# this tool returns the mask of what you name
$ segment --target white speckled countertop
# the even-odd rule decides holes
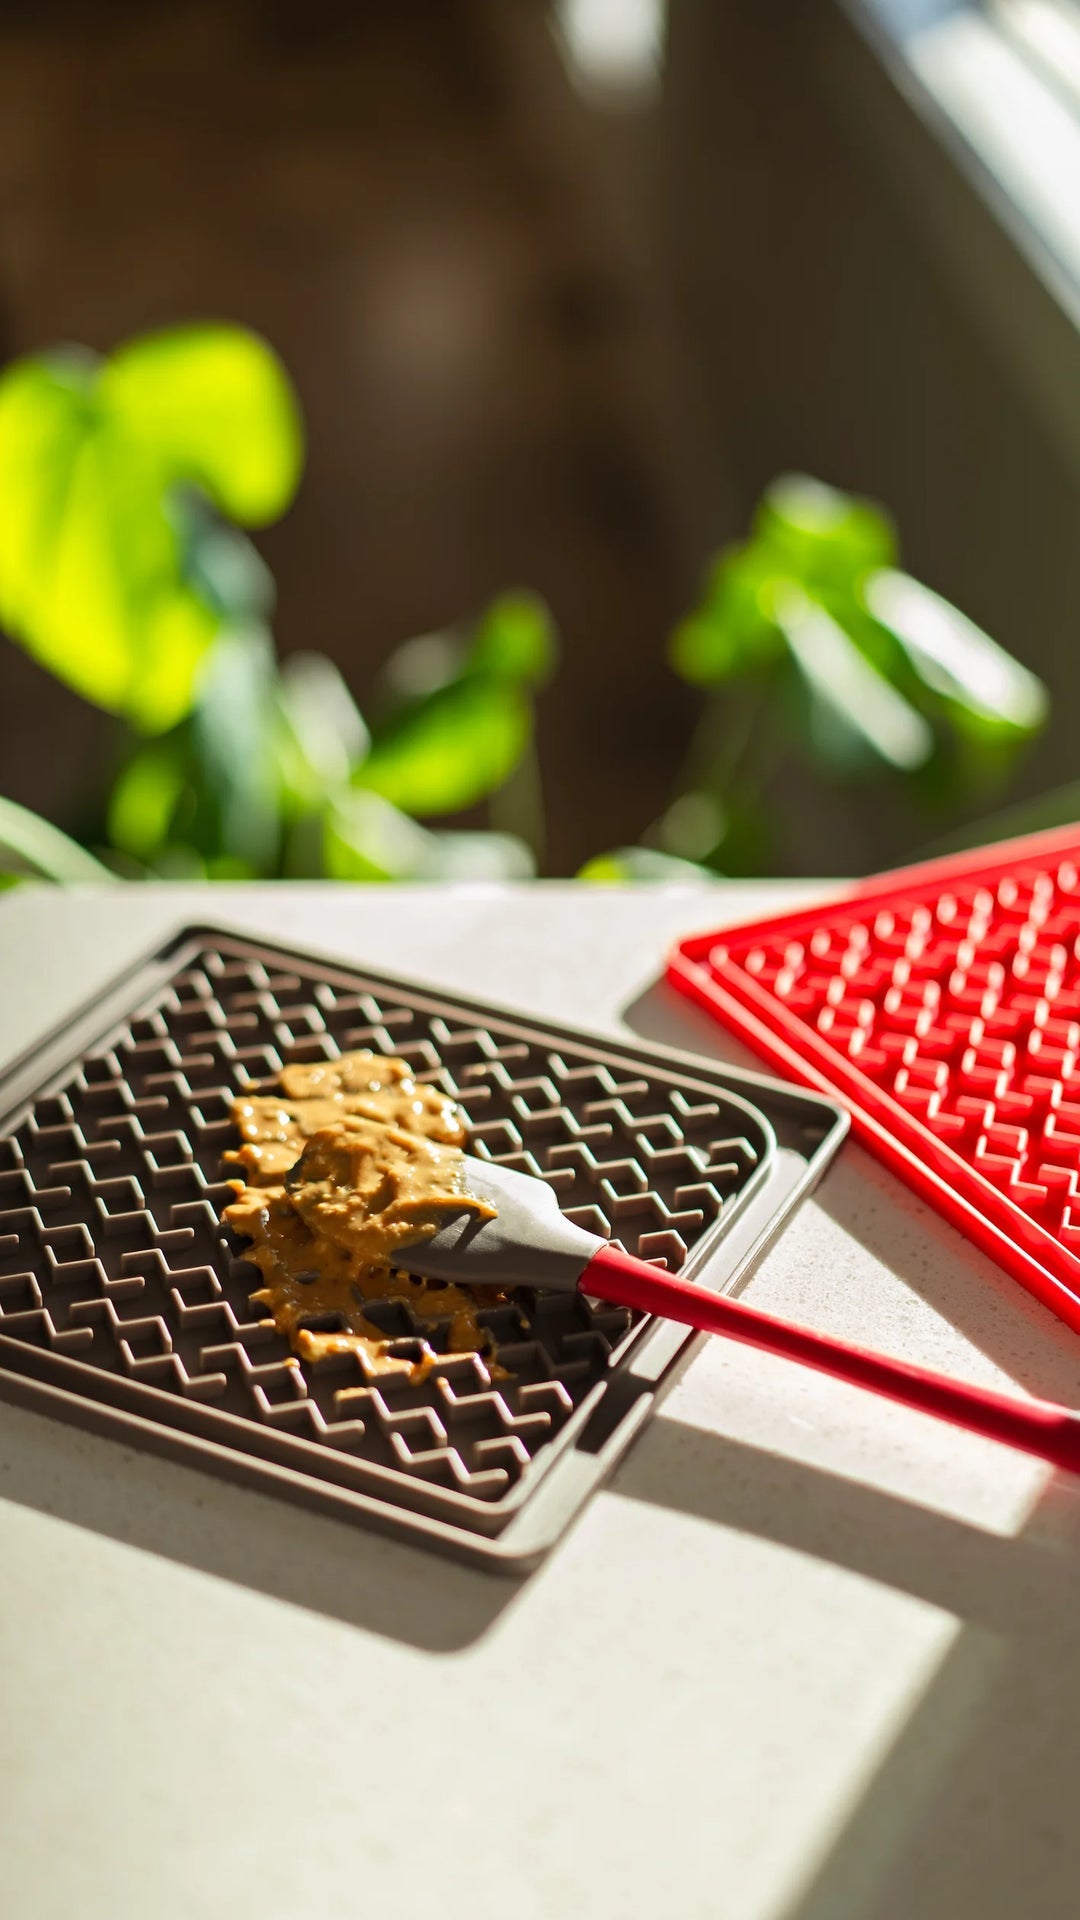
[[[615,1475],[537,1574],[517,1583],[481,1574],[0,1404],[0,1909],[7,1920],[423,1920],[888,1920],[1055,1920],[1080,1910],[1080,1502],[1076,1487],[1026,1459],[761,1355],[709,1342]],[[13,1058],[133,956],[186,920],[214,919],[415,975],[426,952],[437,983],[553,1017],[744,1060],[705,1019],[651,985],[674,936],[767,909],[792,892],[763,886],[594,890],[553,885],[529,889],[133,888],[100,894],[28,890],[0,901],[0,1065]],[[754,1302],[957,1373],[1080,1403],[1080,1342],[850,1143],[750,1284]]]

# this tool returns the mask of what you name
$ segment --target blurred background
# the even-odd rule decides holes
[[[0,358],[5,364],[71,342],[105,355],[130,337],[198,320],[233,322],[267,341],[291,380],[305,425],[305,468],[289,509],[253,536],[276,584],[276,656],[327,655],[376,732],[463,665],[385,671],[395,649],[418,636],[470,632],[499,594],[526,592],[549,610],[551,663],[529,678],[530,765],[503,807],[460,786],[430,805],[382,772],[370,787],[438,831],[490,827],[529,841],[539,871],[564,876],[618,848],[702,861],[719,871],[858,873],[979,831],[987,815],[1029,825],[1080,814],[1080,790],[1023,805],[1080,777],[1075,728],[1080,382],[1075,271],[1080,253],[1080,21],[1070,0],[1006,5],[764,0],[204,0],[150,7],[128,0],[8,2],[0,19]],[[727,655],[703,669],[687,616],[728,632],[713,556],[747,535],[773,476],[795,472],[881,504],[898,533],[904,569],[975,622],[928,657],[922,640],[887,650],[893,615],[862,627],[795,560],[783,567],[811,599],[768,599],[769,664],[745,668],[766,708],[788,716],[748,788],[742,734],[756,728]],[[149,833],[110,826],[103,797],[136,750],[112,716],[42,664],[30,617],[5,593],[0,530],[0,792],[131,872],[210,870],[363,872],[309,850],[255,856],[198,830],[160,829],[188,851],[170,866]],[[821,708],[862,708],[861,687],[804,612],[817,604],[935,735],[933,753],[892,708],[856,753]],[[844,577],[868,622],[865,567],[895,562],[873,528]],[[779,514],[785,525],[821,508],[825,538],[847,510],[820,496]],[[970,653],[972,631],[1028,669],[999,686],[1004,655]],[[703,682],[727,747],[702,733]],[[783,692],[775,634],[803,704]]]

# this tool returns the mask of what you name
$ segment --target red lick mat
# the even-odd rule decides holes
[[[1079,825],[878,877],[832,903],[685,940],[670,957],[667,977],[678,990],[704,1006],[783,1073],[845,1102],[865,1143],[1061,1318],[1080,1330],[1080,830]]]

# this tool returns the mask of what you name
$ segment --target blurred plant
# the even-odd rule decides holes
[[[315,652],[278,661],[271,635],[274,582],[247,533],[276,519],[293,500],[304,462],[299,408],[284,370],[266,344],[244,329],[211,323],[144,336],[103,360],[74,348],[14,363],[0,378],[0,622],[44,667],[117,720],[115,779],[92,838],[101,860],[12,803],[0,804],[0,872],[87,879],[105,871],[185,877],[324,876],[345,879],[516,877],[532,872],[543,847],[543,806],[533,736],[534,698],[555,664],[555,635],[545,606],[525,592],[498,597],[472,628],[425,636],[398,647],[374,682],[366,720],[335,665]],[[750,539],[719,556],[700,603],[671,640],[674,669],[707,694],[672,803],[636,847],[601,856],[583,870],[592,879],[767,871],[776,860],[782,822],[769,796],[786,759],[830,783],[892,780],[931,810],[963,806],[998,787],[1047,712],[1043,685],[948,603],[896,568],[896,534],[880,509],[798,475],[776,481],[759,504]],[[488,831],[438,831],[423,822],[469,812],[486,802]]]
[[[0,890],[12,884],[23,874],[66,883],[104,881],[113,877],[105,866],[65,834],[31,811],[0,796]]]
[[[265,526],[283,511],[294,495],[302,464],[301,430],[294,396],[278,361],[261,341],[240,329],[206,324],[136,339],[103,362],[82,349],[67,349],[14,363],[0,379],[0,622],[46,667],[87,699],[152,733],[178,721],[191,707],[201,663],[222,624],[221,588],[230,589],[223,560],[241,565],[250,550],[239,534],[216,556],[212,545],[222,517],[245,527]],[[212,564],[207,574],[201,562],[209,540]]]
[[[799,761],[821,781],[853,785],[877,779],[901,785],[930,812],[965,805],[1000,788],[1020,749],[1042,726],[1049,706],[1044,685],[948,602],[897,568],[896,532],[880,508],[804,476],[785,476],[768,488],[757,509],[750,538],[718,556],[700,604],[671,638],[670,658],[676,672],[707,695],[672,804],[645,837],[650,845],[599,857],[583,871],[591,879],[685,874],[688,862],[729,873],[767,873],[782,841],[782,824],[768,792],[785,760]]]
[[[263,341],[238,327],[207,323],[141,337],[103,361],[78,348],[15,362],[0,378],[0,622],[45,668],[121,722],[116,782],[102,811],[103,857],[129,875],[251,877],[283,874],[372,879],[525,875],[542,843],[542,807],[533,745],[533,695],[553,668],[556,640],[547,610],[530,594],[507,594],[494,601],[470,633],[452,632],[409,642],[390,658],[374,691],[374,722],[369,728],[335,665],[317,653],[300,653],[278,663],[271,634],[273,579],[244,530],[265,526],[289,507],[303,467],[299,406],[282,366]],[[14,808],[9,833],[0,814],[0,863],[63,878],[57,831]],[[487,800],[494,832],[433,832],[419,820],[466,811]],[[99,863],[83,853],[79,878]]]
[[[407,643],[389,661],[375,690],[375,718],[369,727],[335,665],[317,653],[297,653],[278,665],[267,627],[253,604],[218,637],[201,671],[191,714],[167,734],[136,748],[115,781],[107,812],[107,842],[137,870],[182,877],[320,877],[362,880],[525,877],[532,872],[537,822],[513,797],[531,765],[532,693],[549,666],[554,646],[545,609],[525,595],[505,595],[493,602],[470,635],[445,634]],[[490,796],[499,831],[434,832],[418,819],[466,811]],[[534,648],[526,660],[517,643],[531,633]],[[422,660],[429,670],[422,686],[414,669]]]

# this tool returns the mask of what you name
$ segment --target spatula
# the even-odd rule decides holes
[[[494,1218],[482,1220],[467,1214],[453,1216],[431,1239],[395,1250],[395,1261],[420,1276],[473,1286],[525,1286],[573,1292],[673,1320],[761,1348],[1038,1457],[1068,1471],[1080,1473],[1080,1413],[1040,1400],[1020,1400],[888,1357],[773,1316],[673,1276],[614,1247],[562,1216],[554,1191],[542,1179],[471,1157],[467,1158],[468,1186],[498,1209]]]

